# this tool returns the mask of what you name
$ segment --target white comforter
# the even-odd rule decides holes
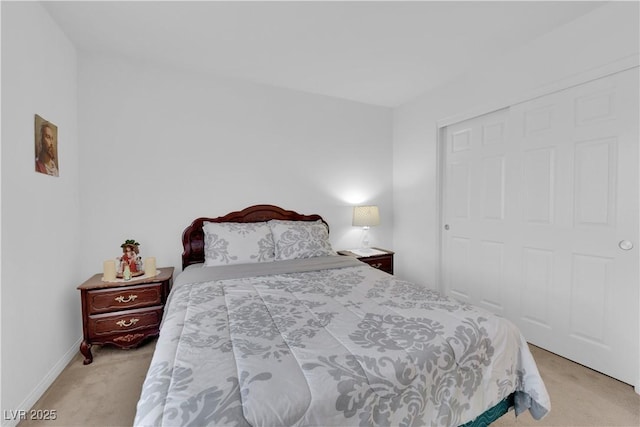
[[[513,324],[482,309],[461,303],[389,275],[349,257],[333,257],[222,267],[191,267],[178,276],[170,296],[160,335],[137,409],[135,425],[196,426],[369,426],[412,425],[457,426],[469,421],[516,391],[516,413],[529,409],[535,418],[543,417],[550,408],[549,397],[524,338]]]

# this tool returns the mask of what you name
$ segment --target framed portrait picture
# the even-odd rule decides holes
[[[52,176],[59,177],[59,171],[58,154],[57,150],[58,146],[58,130],[57,126],[35,114],[35,171],[41,173]]]

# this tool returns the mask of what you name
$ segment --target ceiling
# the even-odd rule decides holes
[[[483,63],[520,46],[601,6],[605,2],[583,1],[352,1],[348,2],[328,1],[119,1],[44,1],[45,8],[80,51],[116,55],[191,71],[209,73],[382,106],[395,107],[460,75]]]

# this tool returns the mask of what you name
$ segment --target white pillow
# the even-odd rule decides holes
[[[282,260],[306,258],[310,258],[319,256],[336,255],[331,246],[329,239],[328,227],[321,220],[313,221],[298,221],[272,220],[268,222],[272,232],[275,246],[275,260]]]
[[[205,236],[205,266],[213,266],[274,261],[275,257],[273,237],[270,228],[266,222],[246,223],[238,223],[228,222],[224,223],[204,222],[203,229]]]

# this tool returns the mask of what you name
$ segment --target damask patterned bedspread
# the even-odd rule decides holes
[[[141,393],[134,425],[193,426],[455,426],[468,422],[515,391],[516,414],[529,410],[537,420],[550,410],[549,397],[524,339],[513,324],[482,309],[449,299],[418,285],[400,280],[349,257],[336,256],[314,261],[296,260],[224,268],[212,267],[187,269],[177,277],[167,305],[159,340]]]

